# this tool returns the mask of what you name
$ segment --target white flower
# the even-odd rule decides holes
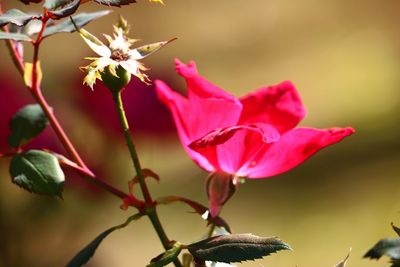
[[[85,67],[80,68],[87,73],[83,82],[93,89],[96,79],[101,80],[101,75],[107,66],[114,76],[118,77],[115,70],[120,66],[131,74],[137,77],[144,83],[149,83],[150,81],[147,75],[143,71],[148,70],[139,60],[144,58],[155,52],[167,44],[175,39],[150,44],[131,49],[132,44],[133,44],[139,40],[130,39],[126,36],[129,31],[129,27],[125,19],[121,17],[114,27],[113,37],[105,34],[104,35],[108,42],[108,45],[106,45],[96,37],[84,29],[77,29],[78,32],[91,49],[101,57],[86,57],[85,59],[93,60],[92,63]]]

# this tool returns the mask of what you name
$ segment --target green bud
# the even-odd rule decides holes
[[[101,77],[103,82],[111,92],[118,92],[122,90],[129,83],[131,78],[131,74],[122,67],[118,65],[114,70],[111,66],[107,66],[101,74]]]

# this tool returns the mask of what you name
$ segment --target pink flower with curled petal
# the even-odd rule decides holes
[[[343,128],[318,129],[301,127],[295,128],[305,116],[306,112],[298,93],[293,84],[289,80],[276,85],[262,88],[240,98],[234,97],[211,83],[198,74],[195,63],[184,64],[176,59],[176,72],[186,80],[188,97],[185,97],[173,91],[163,81],[156,81],[156,87],[159,98],[170,110],[173,116],[181,142],[189,156],[201,167],[211,173],[208,183],[208,193],[210,201],[210,211],[212,216],[216,216],[222,206],[231,195],[232,190],[231,183],[236,184],[238,177],[254,179],[271,177],[290,170],[304,161],[319,150],[339,141],[355,132],[351,127]]]

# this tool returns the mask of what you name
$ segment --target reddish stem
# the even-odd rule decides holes
[[[51,125],[55,132],[58,138],[62,143],[64,147],[72,158],[76,164],[75,166],[68,165],[78,171],[79,174],[87,180],[96,185],[101,187],[107,191],[113,194],[122,199],[129,197],[129,195],[110,185],[103,180],[98,178],[86,165],[83,161],[66,134],[42,94],[39,86],[31,91],[33,96],[41,106],[49,120]]]
[[[69,165],[71,168],[73,166],[83,178],[102,188],[118,197],[122,199],[129,198],[130,196],[95,176],[93,173],[86,165],[64,131],[62,127],[55,116],[51,108],[42,94],[38,79],[38,70],[39,50],[48,17],[47,18],[46,14],[42,20],[42,27],[36,40],[33,44],[34,46],[33,62],[32,77],[32,87],[28,89],[30,89],[32,95],[41,106],[50,122],[51,125],[60,141],[61,141],[64,147],[75,162],[76,165],[70,164]]]
[[[62,127],[59,123],[52,110],[49,106],[42,93],[39,87],[35,87],[37,88],[33,88],[32,93],[33,96],[40,105],[44,111],[50,122],[50,123],[56,134],[71,157],[78,165],[87,171],[91,173],[87,166],[83,161],[73,145],[64,131]]]
[[[56,133],[65,148],[74,161],[81,167],[89,171],[90,171],[82,159],[65,133],[63,129],[54,115],[52,110],[43,96],[40,87],[38,79],[38,70],[39,52],[40,45],[42,40],[44,31],[46,27],[46,24],[49,18],[45,15],[42,21],[42,26],[37,38],[33,45],[34,45],[33,65],[32,76],[32,94],[33,96],[41,106],[48,118],[52,127]]]
[[[131,196],[115,188],[104,181],[104,180],[100,179],[93,174],[89,169],[81,167],[74,162],[67,160],[60,160],[60,164],[63,166],[71,168],[78,172],[79,175],[87,180],[92,183],[102,188],[120,198],[123,200],[129,198],[130,200]],[[142,207],[138,205],[134,205],[132,204],[137,204],[134,202],[130,202],[130,203],[138,209]]]

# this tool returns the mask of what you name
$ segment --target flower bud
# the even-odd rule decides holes
[[[122,67],[120,66],[115,67],[115,71],[111,66],[107,66],[101,74],[101,77],[103,82],[111,92],[118,92],[122,90],[129,83],[131,78],[131,74]]]

